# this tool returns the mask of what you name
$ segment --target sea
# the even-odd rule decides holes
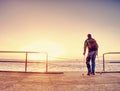
[[[45,60],[44,61],[42,60],[43,61],[28,60],[26,65],[25,60],[13,59],[14,60],[10,59],[9,60],[7,59],[0,59],[0,71],[16,71],[20,72],[18,71],[22,72],[20,71],[24,72],[26,67],[27,67],[27,72],[46,72],[46,68],[48,72],[77,72],[75,71],[80,72],[85,72],[85,71],[87,72],[86,64],[84,60],[80,60],[76,59],[78,60],[74,59],[76,60],[73,59],[69,60],[71,59],[67,60],[52,60],[52,61],[50,60],[49,62],[49,59],[47,64]],[[106,60],[105,63],[105,71],[120,71],[120,60]],[[96,71],[101,72],[103,71],[103,60],[96,60]]]

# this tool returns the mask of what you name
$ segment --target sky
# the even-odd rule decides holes
[[[102,56],[103,53],[108,52],[120,51],[120,1],[118,0],[0,0],[0,51],[44,51],[48,52],[49,56],[55,57],[72,58],[78,59],[83,57],[83,45],[88,33],[92,34],[92,37],[98,42],[99,46],[99,56]]]

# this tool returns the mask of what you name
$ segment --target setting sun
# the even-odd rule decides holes
[[[63,47],[58,44],[50,41],[45,40],[43,41],[37,41],[30,44],[23,49],[25,51],[32,51],[43,52],[47,52],[49,57],[49,60],[54,60],[55,58],[53,57],[61,57],[63,54],[65,50],[62,48]],[[46,59],[46,55],[42,54],[43,53],[39,53],[37,54],[29,54],[29,58],[33,60],[45,60]]]

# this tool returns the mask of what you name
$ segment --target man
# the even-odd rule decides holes
[[[87,54],[86,53],[86,49],[88,49],[88,54],[86,58],[86,63],[88,71],[88,72],[87,76],[88,75],[92,74],[95,75],[95,62],[96,56],[98,52],[98,45],[95,39],[92,38],[91,34],[88,34],[87,37],[89,37],[85,40],[84,45],[84,50],[83,55]],[[91,60],[91,64],[90,66],[90,62]]]

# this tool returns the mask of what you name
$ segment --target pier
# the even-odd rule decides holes
[[[0,72],[0,91],[120,91],[120,73],[96,73],[96,75],[87,76],[86,73],[82,74],[81,72],[64,72],[64,74],[47,74],[33,73],[15,72]]]

